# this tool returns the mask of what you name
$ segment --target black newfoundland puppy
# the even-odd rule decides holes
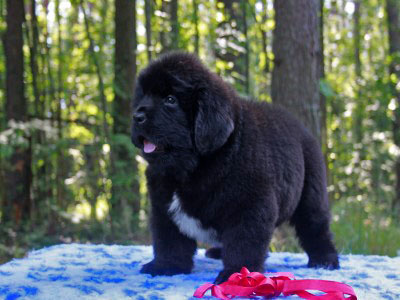
[[[323,157],[318,143],[304,126],[285,110],[269,104],[244,100],[218,76],[210,71],[193,55],[185,53],[171,53],[157,59],[141,72],[138,78],[133,110],[132,141],[142,152],[149,165],[146,173],[151,201],[151,226],[155,259],[142,267],[141,272],[153,275],[169,275],[191,272],[197,240],[215,246],[206,252],[209,257],[222,258],[224,266],[215,282],[220,283],[245,266],[251,271],[262,271],[269,243],[275,228],[287,220],[295,227],[300,243],[309,256],[308,267],[339,268],[338,257],[329,227],[330,214],[326,188],[326,178]]]

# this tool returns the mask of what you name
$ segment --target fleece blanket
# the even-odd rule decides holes
[[[196,299],[191,296],[196,288],[204,283],[213,281],[222,267],[221,261],[207,258],[203,249],[198,250],[195,259],[195,266],[192,273],[188,275],[164,276],[153,277],[139,273],[141,265],[153,259],[152,248],[148,246],[134,246],[65,244],[54,246],[31,252],[28,256],[22,259],[15,259],[5,264],[0,266],[0,299],[12,300],[17,299],[39,299],[43,300],[82,299],[110,299],[165,300]],[[323,279],[343,282],[352,286],[360,300],[369,299],[385,299],[400,300],[400,257],[391,258],[383,256],[340,255],[341,269],[333,271],[318,269],[310,269],[306,267],[307,259],[306,254],[280,253],[270,253],[266,265],[268,272],[291,272],[299,279]],[[300,299],[296,296],[278,297],[278,299]],[[210,295],[205,299],[213,299]]]

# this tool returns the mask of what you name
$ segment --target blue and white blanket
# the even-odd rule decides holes
[[[26,258],[13,260],[0,267],[0,299],[12,300],[16,299],[67,300],[78,299],[106,299],[113,300],[118,299],[157,300],[164,299],[169,300],[192,299],[193,293],[197,287],[204,283],[213,281],[222,267],[221,261],[209,259],[204,256],[204,250],[199,250],[195,258],[195,266],[192,274],[184,275],[152,277],[138,273],[141,265],[152,259],[152,248],[148,246],[119,246],[68,244],[50,247],[31,252]],[[343,282],[352,286],[360,300],[369,299],[385,299],[400,300],[400,257],[392,258],[381,256],[340,255],[341,269],[336,271],[306,268],[307,259],[305,254],[279,253],[271,253],[266,265],[269,272],[293,272],[297,279],[323,279]],[[293,297],[279,297],[279,299],[300,299],[294,296]]]

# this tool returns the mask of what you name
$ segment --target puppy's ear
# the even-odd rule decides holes
[[[232,109],[228,100],[214,93],[205,89],[199,92],[198,105],[198,111],[195,120],[194,132],[195,134],[195,142],[197,150],[203,155],[211,153],[224,145],[234,129],[234,125]]]

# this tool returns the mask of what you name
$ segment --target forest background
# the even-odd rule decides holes
[[[399,227],[400,195],[400,2],[396,0],[168,0],[0,0],[0,174],[0,262],[23,255],[29,250],[63,242],[137,244],[150,243],[148,227],[149,206],[144,173],[146,164],[131,144],[129,135],[131,118],[130,107],[136,74],[151,61],[167,51],[179,49],[197,53],[209,67],[220,75],[250,101],[267,101],[282,104],[297,115],[311,129],[322,145],[328,170],[328,185],[332,211],[332,225],[338,249],[343,253],[400,255],[400,232]],[[276,233],[270,247],[272,251],[301,251],[290,229],[285,227]]]

